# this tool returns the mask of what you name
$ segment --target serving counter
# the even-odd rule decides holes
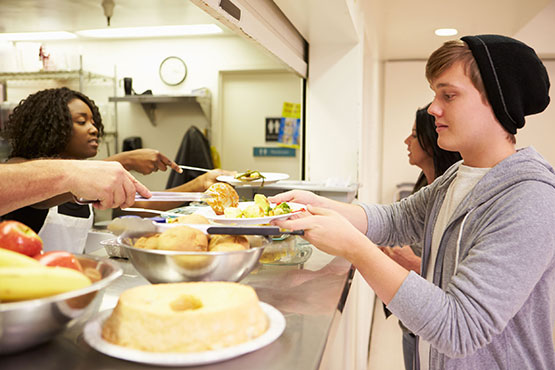
[[[282,335],[275,341],[267,346],[253,352],[225,361],[197,367],[187,367],[187,369],[201,369],[205,370],[220,369],[232,370],[257,369],[271,370],[286,369],[318,369],[329,338],[333,338],[335,325],[331,325],[340,317],[349,291],[354,270],[346,260],[328,255],[314,248],[309,260],[303,265],[261,265],[240,282],[252,286],[256,291],[261,301],[269,304],[278,309],[286,318],[286,328]],[[42,370],[59,369],[155,369],[160,367],[122,360],[104,355],[88,345],[82,338],[83,324],[70,328],[50,342],[17,354],[0,356],[0,368],[4,370],[9,369],[38,369]],[[101,304],[100,311],[114,307],[121,292],[135,286],[149,284],[143,277],[138,274],[131,263],[124,259],[115,259],[123,269],[123,276],[110,285],[105,292]],[[103,248],[91,253],[97,256],[106,256]]]

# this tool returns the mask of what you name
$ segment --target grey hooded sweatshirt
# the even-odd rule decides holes
[[[414,333],[431,344],[430,369],[506,370],[555,370],[555,354],[553,336],[555,320],[555,171],[532,147],[518,151],[489,170],[460,204],[451,217],[441,240],[434,268],[433,284],[413,272],[409,274],[387,307],[393,313]],[[379,245],[401,245],[422,242],[424,265],[430,253],[433,229],[448,187],[455,178],[460,163],[454,165],[441,177],[414,195],[392,205],[363,205],[368,219],[367,237]]]

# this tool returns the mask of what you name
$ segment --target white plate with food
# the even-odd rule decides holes
[[[271,223],[270,221],[278,219],[286,219],[302,211],[306,210],[306,206],[301,204],[295,203],[287,202],[291,212],[277,215],[265,216],[252,214],[248,214],[246,218],[244,214],[238,216],[231,215],[228,208],[224,209],[225,214],[221,215],[217,215],[211,207],[204,207],[195,212],[205,217],[210,221],[215,223],[226,224],[249,225],[258,225]],[[257,204],[253,201],[247,202],[239,202],[238,207],[233,207],[242,212],[246,212]],[[275,209],[278,205],[270,203],[270,208]]]
[[[269,324],[267,331],[260,336],[250,341],[230,347],[207,351],[190,353],[156,352],[150,352],[133,349],[110,343],[102,338],[101,334],[103,322],[109,317],[112,311],[111,309],[100,312],[100,313],[87,323],[84,329],[84,340],[93,348],[100,352],[109,356],[126,360],[140,363],[163,366],[194,366],[214,363],[234,358],[254,351],[264,347],[273,342],[283,333],[286,323],[284,316],[277,309],[270,305],[260,301],[260,306],[268,318]]]
[[[246,171],[248,172],[239,173],[234,176],[228,176],[222,175],[217,177],[218,181],[226,182],[232,185],[237,186],[262,186],[268,184],[272,184],[289,178],[289,175],[284,173],[263,172],[255,171]]]

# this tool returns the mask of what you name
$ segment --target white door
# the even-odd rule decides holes
[[[257,170],[263,172],[276,172],[289,174],[291,179],[300,179],[301,169],[301,158],[300,149],[297,149],[294,157],[254,157],[253,152],[253,147],[277,147],[277,142],[266,142],[265,127],[267,117],[281,117],[284,102],[301,103],[302,93],[302,79],[293,73],[284,71],[246,71],[244,72],[221,72],[221,124],[220,137],[221,149],[220,153],[222,168],[241,172],[247,170]]]

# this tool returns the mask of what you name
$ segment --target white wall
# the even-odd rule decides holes
[[[335,178],[349,182],[358,182],[360,134],[362,115],[362,78],[363,48],[361,44],[335,44],[332,49],[328,44],[311,44],[309,54],[309,78],[307,84],[307,124],[306,128],[307,152],[307,172],[309,180],[318,181]]]
[[[334,177],[346,181],[359,182],[362,186],[359,192],[359,199],[366,202],[376,201],[379,186],[380,128],[382,84],[381,79],[381,65],[375,25],[364,21],[367,2],[341,0],[330,3],[330,7],[319,6],[317,2],[308,2],[311,16],[305,28],[310,31],[309,68],[307,88],[307,172],[310,180],[323,180]],[[334,341],[328,344],[320,369],[367,369],[368,346],[374,301],[374,293],[358,272],[355,275]],[[344,30],[346,34],[336,30]]]
[[[383,172],[381,198],[381,202],[388,203],[392,201],[397,184],[404,182],[414,182],[420,172],[417,167],[409,165],[407,155],[406,145],[402,142],[410,132],[415,116],[416,109],[424,106],[433,99],[433,94],[425,77],[425,61],[400,61],[398,62],[387,62],[385,68],[384,114],[383,127]],[[555,166],[555,148],[552,143],[555,136],[555,104],[551,103],[543,113],[527,117],[525,127],[517,132],[517,147],[534,146],[551,164]],[[545,61],[544,63],[552,80],[555,79],[555,61]]]
[[[285,70],[284,66],[263,52],[255,45],[239,37],[231,36],[217,37],[177,38],[106,41],[64,41],[47,43],[48,48],[54,56],[58,55],[83,54],[84,69],[109,76],[114,76],[114,65],[117,70],[118,79],[125,77],[132,77],[134,90],[139,93],[150,88],[154,94],[183,94],[200,87],[207,87],[212,93],[213,121],[219,117],[214,112],[218,104],[218,75],[221,70],[256,70],[260,69]],[[203,130],[208,124],[201,110],[196,107],[169,104],[159,105],[156,111],[158,126],[153,127],[139,104],[118,102],[118,111],[119,148],[124,137],[141,135],[144,147],[155,148],[173,159],[186,129],[193,123]],[[165,86],[158,76],[158,69],[161,61],[172,54],[182,58],[188,66],[188,76],[184,83],[175,87]],[[92,87],[88,86],[83,91],[89,95],[100,105],[106,104],[109,96],[113,96],[113,88],[111,82]],[[137,175],[138,179],[154,190],[165,188],[168,173],[159,172],[148,176]],[[213,143],[218,149],[221,145],[219,138],[213,137]],[[9,94],[15,99],[27,96],[23,94]],[[123,86],[118,86],[117,91],[118,95],[123,95]],[[104,147],[98,157],[105,157]],[[42,87],[30,86],[36,91]],[[108,124],[110,117],[104,117]]]
[[[267,172],[287,173],[292,180],[300,180],[301,166],[301,154],[299,149],[295,150],[296,155],[292,157],[253,157],[253,147],[278,147],[277,142],[265,142],[265,117],[281,117],[284,102],[302,103],[302,80],[296,73],[284,71],[247,71],[245,72],[221,72],[220,103],[218,109],[222,116],[220,120],[221,127],[217,134],[222,140],[222,147],[220,153],[222,160],[222,168],[233,169],[240,172],[252,169]]]
[[[385,63],[384,80],[384,99],[382,149],[382,168],[381,203],[389,203],[393,201],[397,184],[404,182],[415,182],[420,171],[417,167],[409,165],[407,148],[403,141],[411,131],[414,122],[416,110],[424,106],[432,100],[433,94],[425,77],[425,61],[400,61]]]

